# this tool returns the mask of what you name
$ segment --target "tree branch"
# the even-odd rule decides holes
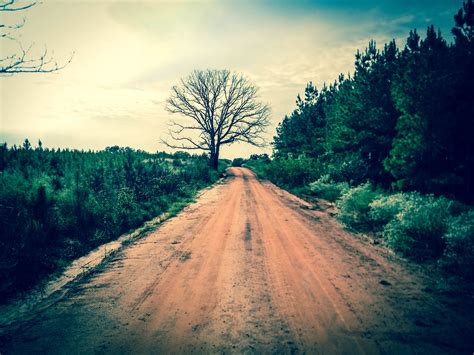
[[[9,11],[11,12],[16,11],[25,10],[32,7],[32,6],[36,5],[36,1],[31,3],[30,4],[18,7],[14,7],[17,0],[8,0],[8,1],[1,3],[0,4],[0,11]]]
[[[57,71],[62,69],[72,61],[74,54],[73,52],[65,64],[61,65],[54,61],[52,56],[48,56],[48,51],[46,47],[42,53],[43,54],[36,58],[29,58],[29,53],[32,47],[32,45],[25,50],[19,42],[18,44],[20,52],[0,59],[0,75],[11,75],[19,73],[48,73]],[[0,3],[0,12],[4,11],[7,12],[19,11],[28,9],[36,5],[36,1],[19,7],[16,0],[8,0]],[[11,25],[0,24],[0,30],[3,31],[7,30],[7,32],[0,33],[0,39],[7,40],[15,40],[14,38],[8,30],[15,30],[24,26],[25,21],[23,18],[23,23],[11,26]]]
[[[166,110],[173,114],[177,113],[192,123],[186,124],[171,121],[171,129],[169,133],[170,138],[177,142],[183,142],[187,144],[172,144],[166,141],[162,140],[168,147],[184,149],[200,149],[209,150],[211,154],[218,152],[221,144],[231,144],[238,141],[258,146],[265,146],[263,135],[269,124],[270,107],[258,101],[258,89],[243,76],[231,73],[227,70],[207,70],[205,71],[194,71],[186,78],[181,80],[179,87],[174,86],[170,97],[166,102]],[[200,132],[199,136],[200,142],[194,141],[186,132]]]

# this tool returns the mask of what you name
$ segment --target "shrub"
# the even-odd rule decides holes
[[[336,181],[346,181],[353,185],[358,185],[367,180],[369,169],[367,163],[359,154],[354,152],[355,153],[339,154],[332,154],[327,157],[328,161],[324,170]]]
[[[448,225],[447,232],[443,237],[446,247],[443,255],[440,261],[440,266],[446,270],[453,272],[472,280],[474,279],[474,211],[472,210],[459,215],[461,216],[451,218]]]
[[[266,174],[269,180],[282,187],[291,189],[305,186],[310,182],[315,180],[320,176],[321,166],[316,160],[303,155],[296,158],[295,157],[279,158],[272,160],[266,169]]]
[[[268,163],[271,161],[269,155],[265,153],[261,154],[252,154],[249,159],[250,160],[259,160]]]
[[[208,157],[204,155],[198,156],[180,152],[173,155],[165,153],[153,154],[115,146],[99,152],[70,150],[29,149],[14,147],[9,149],[0,144],[0,304],[19,290],[28,288],[48,273],[64,265],[70,260],[90,250],[101,243],[106,242],[171,208],[178,203],[189,200],[196,190],[217,180],[227,165],[225,161],[219,161],[219,171],[210,170]]]
[[[425,196],[412,194],[410,199],[389,223],[384,228],[383,233],[386,244],[403,255],[419,261],[436,258],[442,255],[445,245],[443,238],[447,228],[452,202],[445,198],[441,197],[437,198],[431,195]]]
[[[182,161],[180,160],[182,159],[176,158],[174,160],[173,158],[172,165],[175,167],[182,167],[184,165]]]
[[[322,176],[317,180],[309,184],[309,188],[312,193],[316,196],[329,201],[333,202],[337,200],[345,191],[349,189],[349,185],[345,182],[336,183],[332,180],[328,174]]]
[[[241,167],[244,162],[244,159],[242,158],[237,158],[233,159],[231,166],[232,165],[234,167]]]
[[[383,227],[393,219],[401,210],[405,208],[417,197],[420,195],[416,193],[398,193],[391,195],[384,195],[380,196],[370,203],[369,206],[370,207],[369,216],[375,227]]]
[[[253,155],[247,160],[243,166],[249,168],[260,178],[262,178],[266,179],[268,174],[269,167],[271,163],[271,161],[268,156],[269,155],[264,154],[262,155]]]
[[[370,207],[369,204],[381,195],[381,191],[374,188],[370,182],[369,182],[347,190],[345,192],[337,201],[337,206],[339,210],[338,218],[347,226],[357,230],[367,230],[371,229],[371,222],[369,214]]]

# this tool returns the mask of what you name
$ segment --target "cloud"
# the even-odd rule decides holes
[[[115,144],[150,150],[165,149],[158,142],[170,117],[162,106],[172,86],[194,69],[225,68],[245,74],[260,88],[260,98],[272,107],[272,129],[268,135],[270,139],[279,121],[294,109],[296,96],[310,80],[320,86],[325,82],[332,82],[341,72],[346,73],[353,70],[354,54],[357,49],[363,49],[372,38],[381,44],[396,37],[401,46],[410,28],[425,28],[429,17],[447,33],[452,22],[452,15],[463,1],[457,0],[407,1],[330,0],[270,1],[158,1],[106,0],[91,2],[68,0],[41,3],[26,12],[27,22],[21,33],[21,41],[27,44],[35,42],[40,50],[46,44],[60,62],[75,51],[73,62],[59,73],[48,75],[17,76],[1,79],[1,138],[10,143],[23,141],[24,136],[43,139],[45,145],[79,147],[96,149]],[[232,157],[262,151],[252,147],[237,145],[224,149],[224,156]]]

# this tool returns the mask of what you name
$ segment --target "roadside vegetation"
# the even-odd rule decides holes
[[[340,221],[353,230],[372,233],[382,238],[384,243],[403,256],[422,262],[434,262],[450,274],[474,279],[474,133],[474,65],[474,2],[468,0],[454,17],[453,43],[447,42],[441,33],[431,25],[422,39],[415,29],[410,34],[401,50],[394,41],[387,43],[379,50],[373,40],[365,51],[357,53],[355,57],[355,72],[351,75],[340,75],[333,83],[325,84],[319,91],[310,81],[305,90],[304,98],[297,96],[297,108],[279,124],[273,144],[273,158],[254,156],[244,163],[260,176],[296,193],[314,196],[335,202],[338,208]]]
[[[102,151],[87,151],[52,149],[43,148],[41,142],[34,149],[27,139],[21,147],[0,145],[0,302],[6,301],[8,297],[35,284],[46,275],[60,269],[76,258],[83,255],[97,246],[114,239],[164,212],[172,211],[179,205],[191,200],[198,190],[216,181],[227,165],[222,162],[218,171],[211,169],[207,155],[193,155],[183,152],[173,154],[161,153],[152,154],[131,148],[109,147]]]

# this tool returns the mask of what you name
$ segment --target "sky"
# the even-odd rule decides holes
[[[111,145],[128,146],[149,151],[168,150],[159,140],[166,136],[167,124],[172,116],[164,110],[164,104],[172,86],[195,69],[227,69],[247,76],[259,89],[259,99],[269,105],[272,111],[267,137],[270,143],[280,120],[295,109],[295,100],[298,93],[303,93],[307,82],[312,81],[320,88],[324,82],[332,82],[342,73],[353,72],[355,50],[365,48],[370,39],[375,39],[380,46],[394,38],[402,48],[410,29],[417,28],[423,34],[429,24],[434,24],[449,40],[454,15],[462,5],[462,0],[376,0],[275,0],[271,1],[247,0],[188,0],[178,1],[144,0],[140,1],[124,0],[44,0],[29,9],[21,12],[0,13],[2,24],[26,23],[13,33],[17,41],[1,39],[0,59],[18,50],[18,42],[25,48],[32,45],[31,55],[40,54],[46,47],[59,64],[72,60],[63,70],[46,74],[19,74],[0,78],[0,141],[9,145],[22,143],[26,137],[35,145],[40,138],[44,146],[99,150]],[[259,148],[241,144],[223,147],[222,157],[232,158],[257,153],[271,153],[271,146]]]

